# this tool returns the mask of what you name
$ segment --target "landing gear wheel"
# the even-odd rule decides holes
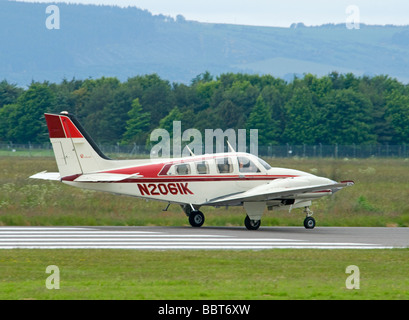
[[[245,221],[244,220],[245,225],[248,230],[258,230],[261,224],[261,220],[252,220],[248,217],[250,216],[246,216]]]
[[[204,224],[205,218],[202,212],[200,211],[192,211],[189,215],[189,223],[190,223],[192,227],[200,227]]]
[[[306,217],[304,221],[304,227],[307,229],[314,229],[316,224],[315,219],[312,217]]]

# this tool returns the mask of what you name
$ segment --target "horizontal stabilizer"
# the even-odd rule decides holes
[[[45,171],[38,173],[31,176],[29,177],[32,179],[48,180],[55,181],[59,181],[61,180],[60,173],[56,172],[50,172]]]
[[[142,175],[136,174],[129,175],[123,174],[101,173],[93,173],[89,174],[85,174],[80,176],[73,181],[78,182],[119,182],[128,179],[134,179],[143,177]]]

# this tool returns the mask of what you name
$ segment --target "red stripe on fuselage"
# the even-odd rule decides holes
[[[105,171],[102,173],[121,174],[126,175],[130,175],[137,174],[142,175],[145,177],[157,177],[159,172],[161,171],[164,166],[163,162],[158,164],[152,164],[142,165],[138,167],[136,167],[120,169]]]
[[[257,176],[250,177],[250,176],[243,178],[244,177],[234,176],[223,177],[213,176],[188,176],[172,176],[165,178],[146,178],[126,179],[119,181],[97,181],[99,182],[91,181],[82,181],[82,183],[166,183],[199,182],[213,182],[236,181],[236,182],[243,181],[272,181],[278,179],[282,179],[289,178],[297,176],[265,176],[261,177]],[[75,175],[62,178],[63,181],[73,181],[81,175]]]

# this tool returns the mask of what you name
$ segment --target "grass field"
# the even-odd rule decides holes
[[[259,300],[264,299],[409,299],[409,250],[397,249],[393,250],[273,250],[251,251],[143,251],[121,250],[0,250],[0,299],[205,299]],[[107,225],[188,225],[186,217],[178,206],[171,206],[169,212],[161,212],[165,204],[71,188],[60,183],[31,180],[27,177],[42,170],[56,171],[55,159],[47,157],[24,158],[20,157],[0,157],[0,225],[44,225],[84,226]],[[355,179],[356,185],[341,191],[334,196],[320,200],[313,205],[318,226],[374,226],[409,227],[409,204],[406,200],[409,195],[407,173],[408,161],[401,159],[336,160],[332,159],[269,159],[271,165],[293,168],[339,180]],[[205,207],[206,225],[225,226],[242,225],[245,214],[242,208],[218,209]],[[291,213],[279,211],[267,211],[261,224],[301,226],[304,217],[301,211],[295,210]],[[60,290],[48,290],[45,285],[48,275],[45,268],[51,264],[60,267]],[[345,282],[349,274],[344,273],[349,265],[357,265],[360,270],[360,290],[347,290]]]
[[[57,170],[54,158],[38,157],[27,158],[17,157],[0,157],[0,225],[60,225],[64,226],[77,225],[95,226],[110,225],[156,225],[175,226],[188,225],[187,219],[179,206],[174,205],[166,212],[162,212],[166,204],[127,197],[95,192],[73,188],[57,182],[51,182],[27,179],[30,175],[44,170],[53,171]],[[271,165],[298,169],[337,180],[355,180],[355,186],[342,190],[333,196],[314,202],[312,207],[318,226],[376,226],[409,227],[409,202],[404,199],[409,199],[408,161],[401,159],[373,159],[351,160],[317,159],[268,159]],[[206,225],[221,226],[242,226],[245,215],[244,209],[240,207],[222,208],[204,207],[203,211],[206,217]],[[301,226],[304,216],[300,208],[289,213],[285,211],[266,211],[262,221],[263,226]]]
[[[372,299],[409,299],[408,250],[288,250],[238,251],[153,251],[113,250],[6,250],[0,251],[0,299],[148,299],[205,300],[210,299],[239,300],[288,299]],[[51,275],[45,272],[48,265],[56,265],[60,270],[60,288],[51,290],[46,288],[46,280]],[[359,280],[360,288],[351,290],[346,287],[347,274],[345,269],[350,265],[357,265],[360,273]]]

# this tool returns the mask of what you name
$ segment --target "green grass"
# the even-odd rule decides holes
[[[0,250],[0,299],[245,299],[409,299],[408,250],[397,249],[393,250],[273,250],[251,251],[144,251],[122,250]],[[0,157],[0,225],[63,225],[67,226],[82,225],[188,225],[187,219],[178,206],[171,206],[171,211],[163,212],[164,204],[72,188],[61,183],[31,180],[27,177],[42,170],[56,171],[55,159],[47,157]],[[409,163],[402,159],[335,160],[331,159],[269,159],[271,165],[298,169],[337,180],[354,179],[357,185],[341,191],[334,196],[314,202],[313,208],[319,226],[409,226],[409,214],[407,170]],[[242,208],[208,208],[203,209],[206,216],[206,225],[225,226],[243,225],[244,212]],[[290,214],[285,211],[266,211],[262,225],[291,225],[300,226],[304,217],[300,210],[295,210]],[[61,281],[59,290],[48,290],[44,284],[49,275],[44,272],[48,265],[57,265],[60,270]],[[357,265],[360,270],[360,290],[347,290],[345,283],[348,276],[344,271],[348,265]]]
[[[277,299],[409,299],[408,250],[398,249],[396,250],[274,250],[252,251],[148,251],[118,250],[4,250],[0,252],[0,299],[158,299],[195,300],[218,299],[250,300]],[[350,290],[346,289],[346,268],[350,265],[358,266],[360,273],[360,290]],[[51,290],[46,288],[46,280],[50,275],[45,272],[48,265],[56,265],[60,272],[60,289]]]
[[[188,225],[188,221],[179,206],[173,205],[168,212],[162,212],[166,204],[127,197],[78,189],[56,182],[51,182],[27,179],[30,175],[44,170],[57,171],[55,159],[47,157],[0,157],[0,225],[85,225],[89,226],[104,225],[150,225],[173,226]],[[376,226],[409,227],[409,204],[406,200],[409,196],[409,184],[407,177],[409,162],[403,159],[365,159],[357,160],[313,159],[300,159],[268,159],[272,166],[294,168],[340,181],[352,179],[356,182],[355,186],[342,190],[333,196],[313,202],[312,210],[314,211],[318,226]],[[206,225],[221,226],[242,226],[245,215],[244,209],[240,207],[222,208],[204,207],[203,211],[206,217]],[[262,226],[301,226],[304,216],[300,208],[289,213],[285,211],[266,211],[262,221]]]
[[[0,157],[11,157],[15,158],[24,157],[54,157],[54,154],[52,149],[47,150],[43,149],[35,149],[29,150],[25,149],[13,148],[15,149],[5,150],[0,150]]]

